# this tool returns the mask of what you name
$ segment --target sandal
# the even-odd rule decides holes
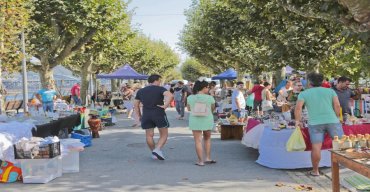
[[[313,171],[309,171],[307,174],[310,176],[316,177],[321,176],[319,172],[319,174],[315,174]]]
[[[202,164],[198,162],[193,165],[200,166],[205,166],[205,164]]]
[[[208,164],[213,164],[218,163],[214,160],[208,160],[210,161],[206,161],[203,163]]]

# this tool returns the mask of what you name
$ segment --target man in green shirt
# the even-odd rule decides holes
[[[313,170],[308,173],[312,176],[319,176],[319,163],[321,159],[321,149],[324,138],[325,133],[328,132],[332,138],[335,136],[342,137],[343,131],[341,124],[339,120],[340,112],[340,104],[337,95],[334,90],[321,87],[321,85],[324,79],[324,75],[317,73],[309,73],[308,76],[309,86],[310,88],[304,91],[299,94],[295,110],[295,114],[296,126],[302,127],[301,118],[302,108],[304,104],[308,111],[308,117],[309,115],[308,124],[310,139],[312,144],[311,159],[313,167]]]

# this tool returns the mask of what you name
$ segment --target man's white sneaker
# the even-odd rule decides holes
[[[165,158],[161,150],[155,149],[154,149],[152,153],[154,155],[160,160],[165,160]]]

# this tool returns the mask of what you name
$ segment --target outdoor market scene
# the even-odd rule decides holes
[[[197,0],[135,0],[131,1],[115,0],[85,1],[69,0],[1,0],[0,7],[0,192],[72,191],[249,191],[253,192],[264,191],[284,192],[297,191],[370,191],[370,0],[337,0],[333,1],[249,0],[217,1]]]

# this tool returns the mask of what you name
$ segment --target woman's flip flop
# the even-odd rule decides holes
[[[316,177],[320,176],[320,174],[316,174],[312,172],[314,171],[309,171],[308,174],[310,176]]]
[[[196,162],[198,163],[193,164],[195,165],[200,166],[205,166],[205,164],[203,164]]]

